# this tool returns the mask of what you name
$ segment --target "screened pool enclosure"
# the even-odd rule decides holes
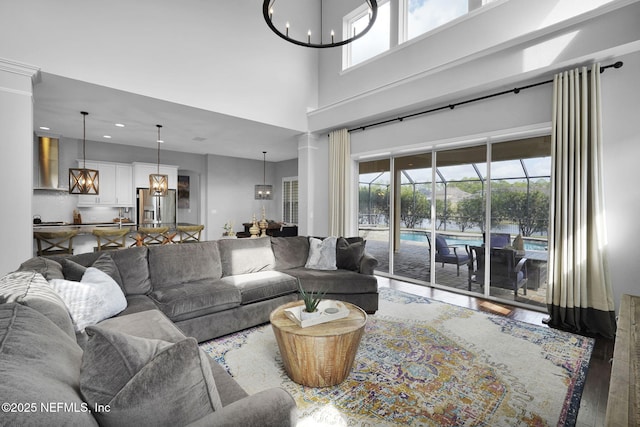
[[[359,163],[359,234],[367,239],[367,250],[379,259],[379,272],[425,284],[433,284],[541,307],[545,305],[551,162],[550,153],[550,137],[546,136],[415,154]]]

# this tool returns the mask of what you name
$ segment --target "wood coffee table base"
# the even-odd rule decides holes
[[[345,380],[351,370],[364,329],[366,322],[366,314],[358,307],[345,303],[350,310],[350,315],[345,318],[305,328],[301,328],[285,316],[283,310],[289,307],[301,304],[300,300],[277,308],[270,316],[272,326],[282,358],[286,373],[294,382],[311,387],[323,387],[336,385]]]

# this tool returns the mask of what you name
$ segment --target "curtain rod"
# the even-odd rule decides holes
[[[518,94],[520,91],[547,84],[553,83],[553,79],[548,80],[495,93],[471,99],[434,108],[394,118],[356,127],[348,130],[348,132],[363,131],[367,129],[367,128],[379,126],[395,122],[401,122],[406,119],[423,115],[438,111],[449,109],[453,110],[455,107],[475,102],[484,100],[511,93]],[[618,61],[614,63],[600,68],[600,73],[603,73],[606,69],[611,68],[619,69],[623,66],[623,61]]]

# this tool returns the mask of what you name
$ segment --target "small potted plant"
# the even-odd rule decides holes
[[[304,307],[301,311],[301,320],[303,320],[316,317],[320,315],[320,311],[318,309],[318,305],[326,293],[318,291],[316,292],[306,292],[302,287],[298,279],[298,285],[301,297],[304,302]]]

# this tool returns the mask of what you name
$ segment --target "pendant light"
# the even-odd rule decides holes
[[[160,143],[162,142],[160,136],[160,130],[162,127],[162,125],[156,125],[158,129],[157,146],[157,174],[149,174],[150,193],[155,196],[166,196],[168,191],[168,175],[164,174],[160,174]]]
[[[99,195],[99,171],[94,169],[86,169],[86,162],[85,152],[86,140],[86,119],[88,112],[81,111],[83,118],[83,168],[69,168],[69,194],[80,194]]]
[[[272,200],[272,185],[266,185],[266,151],[263,151],[263,184],[255,185],[255,200]]]

